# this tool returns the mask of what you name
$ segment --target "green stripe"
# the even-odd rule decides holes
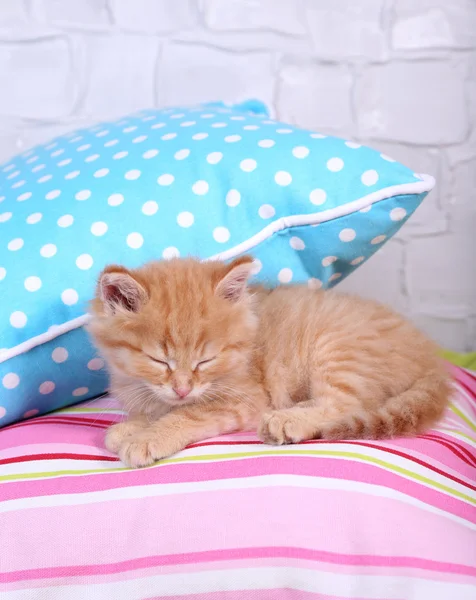
[[[77,413],[110,413],[119,412],[121,413],[126,412],[118,408],[109,409],[105,409],[97,408],[99,409],[89,408],[67,408],[56,411],[48,416],[54,416],[54,414]]]
[[[472,497],[422,475],[416,474],[409,470],[376,458],[350,452],[325,450],[289,450],[283,451],[273,450],[266,452],[242,452],[234,454],[224,454],[171,458],[162,460],[159,464],[174,464],[188,462],[198,462],[245,458],[273,456],[321,456],[356,459],[389,469],[391,471],[418,481],[439,490],[476,505],[476,497]],[[0,477],[0,481],[11,481],[25,479],[36,479],[42,477],[54,477],[66,475],[86,475],[100,473],[108,473],[128,471],[128,468],[120,468],[112,470],[101,470],[103,469],[73,471],[69,470],[54,472],[48,472]]]
[[[476,432],[476,424],[471,421],[457,406],[452,403],[450,405],[450,409],[466,423],[472,430]]]

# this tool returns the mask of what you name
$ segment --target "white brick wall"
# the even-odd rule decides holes
[[[417,170],[436,175],[439,185],[400,234],[340,287],[381,299],[407,314],[439,342],[457,350],[476,349],[476,0],[185,0],[0,0],[0,161],[17,152],[73,128],[106,117],[113,117],[141,107],[219,99],[238,100],[251,96],[262,98],[279,118],[371,144]]]

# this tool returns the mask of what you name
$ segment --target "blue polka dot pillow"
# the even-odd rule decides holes
[[[356,143],[299,129],[270,119],[263,104],[251,101],[230,108],[221,103],[163,110],[150,110],[63,136],[14,158],[0,168],[0,426],[104,393],[108,382],[102,359],[97,356],[83,327],[99,270],[112,261],[134,267],[152,259],[191,255],[229,259],[248,252],[256,257],[256,277],[268,283],[306,282],[315,288],[332,286],[357,268],[400,228],[433,186],[433,178],[416,174],[387,156]]]

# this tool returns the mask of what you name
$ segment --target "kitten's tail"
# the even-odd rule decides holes
[[[364,411],[346,416],[330,422],[319,428],[321,439],[379,439],[417,435],[431,428],[443,415],[449,399],[451,389],[448,376],[443,372],[435,369],[429,372],[415,382],[410,388],[386,401],[384,405],[373,411]]]

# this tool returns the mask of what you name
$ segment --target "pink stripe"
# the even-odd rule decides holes
[[[203,552],[212,548],[217,550],[245,547],[301,547],[347,555],[355,553],[355,535],[351,533],[359,523],[365,522],[365,530],[359,533],[359,554],[410,556],[446,563],[466,564],[474,549],[474,532],[463,525],[448,520],[444,521],[445,544],[441,543],[442,517],[397,500],[367,495],[358,489],[354,491],[291,488],[279,487],[225,490],[142,498],[82,505],[61,506],[6,513],[2,518],[2,530],[7,539],[15,539],[17,548],[28,547],[32,540],[42,540],[42,552],[29,556],[29,564],[32,569],[71,565],[121,562],[130,557],[156,555],[158,540],[166,541],[166,554],[181,554],[185,548],[188,552]],[[24,570],[24,551],[7,553],[3,558],[3,571]],[[419,532],[414,536],[408,536],[408,531]],[[256,528],[251,523],[267,524]],[[160,517],[174,514],[174,519]],[[186,539],[176,532],[186,532]],[[215,527],[207,527],[207,523],[216,523]]]
[[[376,484],[400,491],[404,489],[405,493],[436,507],[472,522],[476,520],[475,510],[465,502],[374,465],[356,462],[348,459],[338,459],[326,457],[298,457],[281,456],[277,457],[255,457],[251,459],[238,459],[198,464],[192,463],[165,465],[157,465],[147,469],[79,476],[66,476],[40,480],[9,483],[2,484],[2,496],[4,500],[27,497],[106,490],[114,488],[161,483],[173,483],[197,481],[209,481],[240,478],[271,474],[294,474],[323,477]]]
[[[176,596],[167,596],[167,600],[272,600],[311,600],[366,600],[366,598],[353,596],[352,598],[303,591],[286,587],[272,590],[266,589],[229,591],[209,592]],[[164,600],[163,597],[154,596],[144,600]],[[389,600],[384,598],[377,598],[374,600]]]
[[[397,556],[353,555],[338,554],[321,550],[312,550],[304,548],[278,547],[255,547],[193,552],[171,555],[156,555],[109,564],[68,566],[31,569],[0,574],[0,582],[5,583],[23,580],[84,576],[104,575],[115,574],[138,569],[149,569],[154,567],[203,563],[209,563],[226,560],[230,561],[247,559],[278,558],[300,559],[310,561],[329,563],[336,565],[349,565],[363,567],[378,567],[386,569],[395,568],[408,568],[470,576],[476,578],[476,567],[430,560],[421,558]]]
[[[476,401],[476,374],[457,367],[453,366],[451,370],[453,376],[456,380],[464,384],[472,395],[474,400]]]

